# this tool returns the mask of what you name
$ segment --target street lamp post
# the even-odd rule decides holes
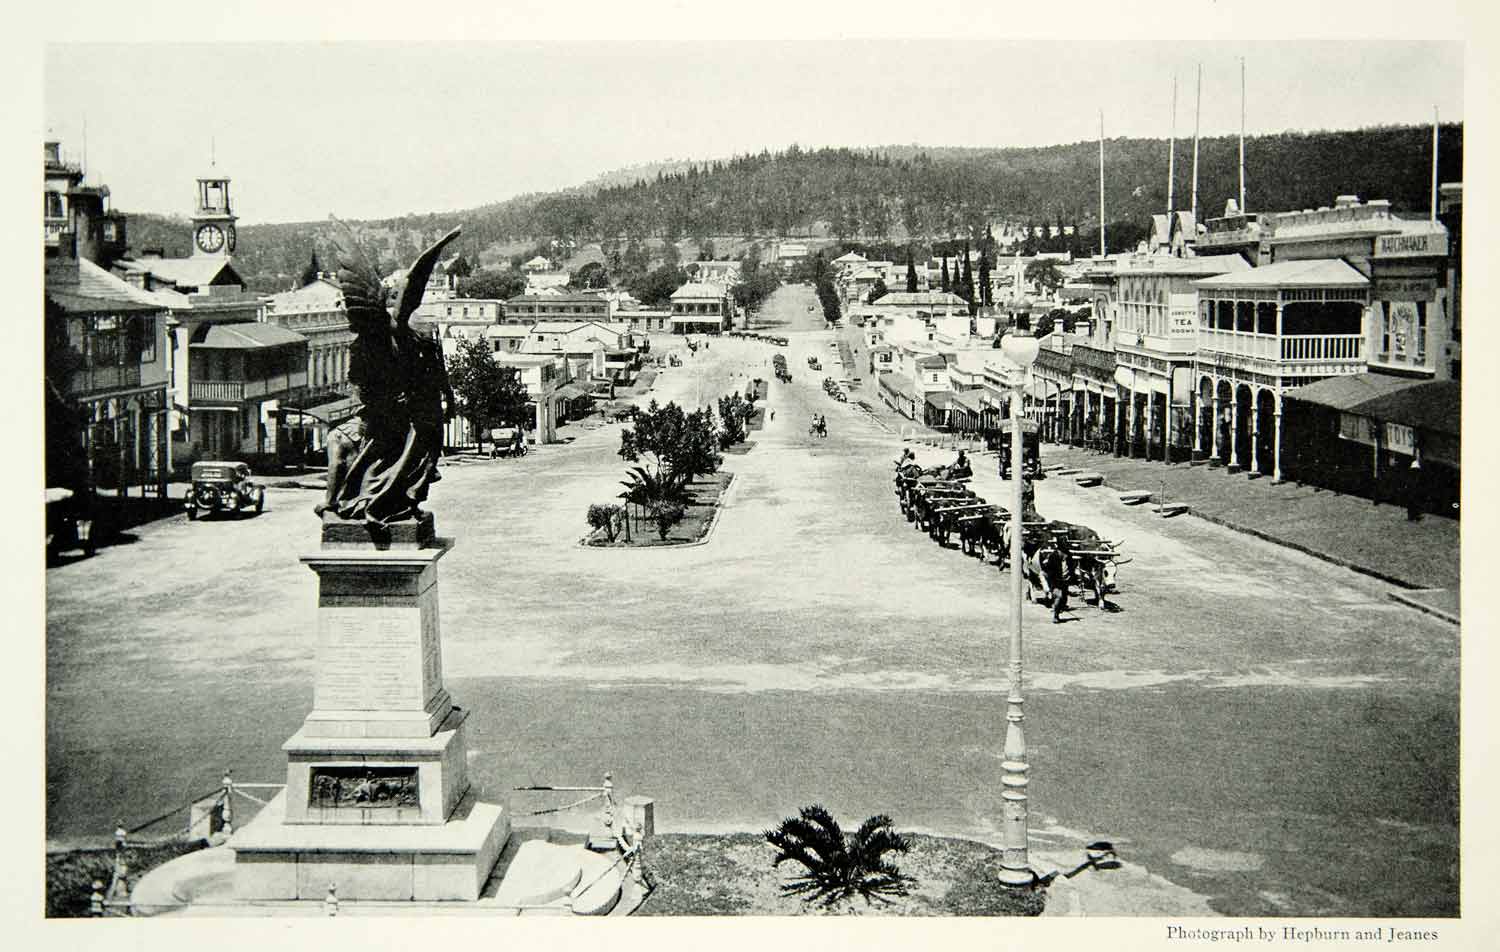
[[[1023,482],[1023,389],[1039,349],[1039,341],[1032,337],[1011,333],[1002,340],[1002,349],[1007,359],[1016,365],[1011,384],[1011,476],[1012,480],[1011,541],[1011,586],[1009,664],[1009,689],[1006,718],[1007,722],[1002,764],[1003,850],[999,880],[1007,886],[1030,886],[1037,880],[1028,860],[1028,768],[1023,728],[1022,665],[1022,611],[1023,589],[1022,564]]]

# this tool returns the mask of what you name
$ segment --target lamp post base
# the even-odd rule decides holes
[[[1031,887],[1037,884],[1038,876],[1028,867],[1017,869],[1002,866],[997,877],[999,882],[1003,885],[1014,888]]]

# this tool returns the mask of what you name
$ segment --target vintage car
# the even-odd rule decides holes
[[[243,462],[213,461],[201,461],[193,464],[191,473],[192,483],[186,502],[189,520],[195,520],[200,513],[208,513],[224,510],[237,514],[252,507],[257,514],[263,510],[265,493],[264,487],[252,481],[249,465]]]
[[[85,497],[67,488],[46,488],[45,493],[46,517],[46,555],[49,560],[65,552],[78,549],[88,556],[94,555],[97,540],[91,509],[84,501]]]
[[[517,427],[491,428],[489,435],[491,446],[489,455],[491,459],[503,457],[521,457],[526,455],[528,451],[524,431]]]

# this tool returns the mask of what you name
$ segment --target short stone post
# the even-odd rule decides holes
[[[336,883],[330,882],[323,903],[325,915],[330,917],[337,916],[339,911],[339,901],[336,891]]]
[[[105,898],[103,890],[104,886],[103,882],[97,879],[92,882],[92,890],[89,902],[89,912],[90,916],[101,917],[105,914],[105,909],[104,904]]]
[[[629,851],[633,851],[633,861],[631,865],[631,875],[636,883],[647,889],[655,887],[646,866],[645,847],[648,838],[654,835],[654,799],[642,796],[632,796],[625,800],[625,816],[621,825],[623,830],[629,831],[630,839]]]

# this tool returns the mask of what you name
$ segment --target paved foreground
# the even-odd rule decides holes
[[[999,841],[1007,609],[1005,576],[913,532],[901,518],[890,485],[899,440],[863,412],[825,397],[805,355],[832,362],[831,333],[810,326],[810,290],[778,291],[763,316],[789,332],[792,386],[771,385],[772,420],[747,455],[728,458],[736,480],[710,542],[702,547],[627,551],[579,547],[587,504],[613,499],[622,473],[617,425],[567,429],[576,441],[523,458],[446,466],[432,499],[439,530],[459,543],[440,565],[446,682],[470,715],[471,776],[489,798],[510,797],[518,814],[555,804],[508,791],[530,783],[587,784],[610,769],[621,792],[657,796],[659,827],[676,831],[761,830],[814,801],[852,822],[886,811],[904,828]],[[1195,519],[1162,520],[1056,479],[1038,484],[1039,509],[1124,540],[1135,560],[1123,568],[1116,614],[1087,607],[1059,626],[1040,607],[1026,606],[1027,720],[1036,849],[1063,853],[1099,836],[1115,840],[1123,856],[1235,915],[1448,915],[1457,913],[1458,638],[1453,627],[1390,602],[1383,583]],[[285,773],[281,746],[312,703],[315,578],[296,558],[317,544],[312,491],[275,491],[263,516],[241,521],[164,521],[141,530],[139,541],[48,572],[47,834],[55,841],[107,835],[119,818],[134,823],[213,785],[226,765],[242,780],[275,781]],[[657,379],[661,399],[708,399],[769,371],[770,346],[723,339]],[[1002,487],[982,458],[977,490],[998,502]],[[828,440],[807,436],[812,412],[828,415]]]

